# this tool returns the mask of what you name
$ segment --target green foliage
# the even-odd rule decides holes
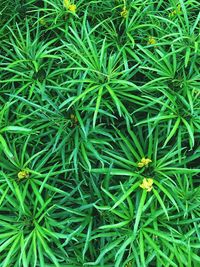
[[[157,0],[69,1],[58,0],[54,1],[9,1],[1,2],[0,13],[0,170],[0,267],[48,267],[52,266],[63,267],[93,266],[100,267],[140,267],[153,266],[196,267],[200,266],[200,210],[199,206],[200,196],[199,178],[200,172],[200,74],[199,70],[200,56],[200,2],[193,0]]]

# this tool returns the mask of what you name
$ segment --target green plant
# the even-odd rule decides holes
[[[200,265],[199,221],[200,213],[199,205],[200,195],[199,185],[200,163],[200,101],[199,72],[200,48],[199,27],[200,23],[199,2],[195,0],[165,0],[147,1],[138,0],[88,1],[78,0],[28,1],[3,1],[1,6],[0,51],[0,267],[54,267],[76,267],[80,266],[113,267],[151,267],[155,266],[196,267]]]

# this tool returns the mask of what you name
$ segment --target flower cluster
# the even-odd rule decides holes
[[[126,18],[128,14],[128,9],[127,11],[126,7],[124,7],[120,14],[123,18]]]
[[[174,17],[176,15],[181,13],[181,5],[179,4],[176,9],[172,11],[169,15],[169,17]]]
[[[43,26],[47,25],[46,24],[45,20],[42,18],[39,20],[39,23]]]
[[[19,180],[26,178],[30,177],[29,176],[29,174],[28,170],[21,170],[18,174],[18,175]]]
[[[69,0],[64,0],[63,3],[64,7],[66,8],[71,12],[75,13],[76,12],[76,8],[77,8],[75,4],[71,4]]]
[[[150,36],[148,42],[149,45],[152,45],[156,44],[156,39],[152,36]]]
[[[131,261],[128,262],[125,267],[131,267],[133,263],[132,259]]]
[[[141,168],[148,165],[148,164],[152,162],[152,160],[148,158],[142,158],[140,162],[136,165],[139,165],[137,166]]]
[[[148,191],[146,192],[150,192],[153,188],[153,179],[151,178],[144,178],[142,184],[141,182],[140,186],[142,189]]]
[[[64,7],[66,8],[70,5],[70,1],[68,0],[64,0],[63,3]]]

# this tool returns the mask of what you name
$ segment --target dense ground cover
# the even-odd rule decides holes
[[[136,267],[157,266],[200,267],[200,159],[200,75],[199,71],[200,57],[200,4],[198,0],[177,0],[71,1],[53,0],[35,1],[31,0],[17,1],[3,0],[1,4],[0,23],[0,267],[94,266],[111,267]]]

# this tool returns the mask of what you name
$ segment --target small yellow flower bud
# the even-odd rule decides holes
[[[152,162],[152,160],[148,158],[145,160],[145,165],[147,165]]]
[[[182,5],[178,4],[177,9],[177,13],[180,13],[181,11],[181,6]]]
[[[172,11],[169,15],[169,17],[174,17],[176,15],[181,13],[181,5],[179,4],[176,8],[176,9]]]
[[[120,14],[123,18],[126,18],[128,14],[128,9],[127,11],[126,7],[124,7]]]
[[[68,8],[69,4],[70,6],[70,1],[68,0],[64,0],[63,3],[63,4],[65,8]]]
[[[149,45],[153,45],[156,44],[156,39],[154,37],[150,36],[148,42]]]
[[[132,267],[133,261],[132,260],[128,262],[125,267]]]
[[[26,170],[21,170],[18,174],[18,178],[21,179],[28,178],[29,176],[29,172]]]
[[[139,168],[142,168],[144,165],[144,163],[140,162],[137,164]]]
[[[78,121],[77,117],[73,114],[72,115],[71,113],[70,118],[74,123],[77,123]]]
[[[45,27],[46,23],[44,19],[40,19],[39,22],[43,27],[44,25]]]

